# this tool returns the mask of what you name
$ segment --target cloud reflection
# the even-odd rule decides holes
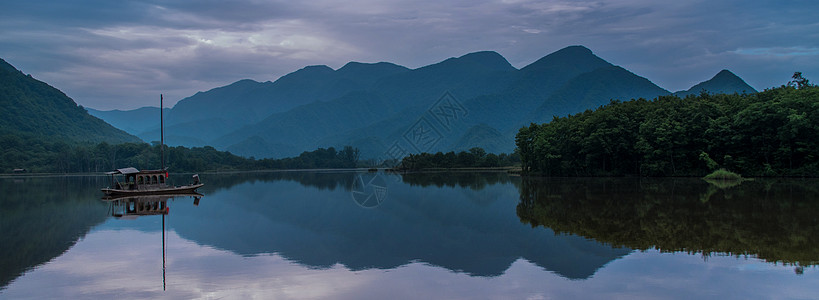
[[[516,260],[503,275],[495,277],[476,277],[417,262],[387,270],[371,269],[352,271],[338,264],[327,268],[307,268],[274,254],[243,256],[201,245],[180,237],[174,232],[167,232],[167,291],[162,291],[162,264],[161,233],[129,230],[94,230],[65,254],[21,276],[0,293],[3,298],[66,298],[71,299],[94,298],[165,298],[174,299],[187,298],[364,299],[499,298],[517,299],[568,298],[623,298],[636,299],[677,298],[682,299],[705,298],[736,299],[759,298],[810,298],[816,294],[819,283],[818,268],[811,267],[802,275],[795,275],[790,267],[765,263],[756,259],[718,256],[705,259],[697,255],[660,253],[655,251],[637,252],[612,262],[588,280],[569,280],[547,271],[523,259]]]

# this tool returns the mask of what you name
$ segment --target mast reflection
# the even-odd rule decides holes
[[[163,291],[166,290],[166,255],[165,220],[165,216],[169,214],[170,209],[168,205],[168,200],[183,197],[193,197],[193,204],[198,207],[201,197],[204,195],[197,193],[189,194],[167,195],[152,195],[121,197],[104,197],[103,201],[109,202],[109,212],[111,216],[120,219],[135,219],[141,216],[162,215],[162,265]]]

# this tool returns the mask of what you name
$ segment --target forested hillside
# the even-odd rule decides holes
[[[550,123],[529,125],[520,129],[516,137],[516,146],[525,172],[554,176],[595,176],[618,175],[667,176],[702,176],[717,168],[724,168],[748,176],[817,176],[819,170],[819,87],[799,84],[799,88],[784,86],[753,94],[711,95],[707,93],[681,98],[674,96],[662,96],[653,101],[640,99],[624,102],[614,101],[597,109],[565,117],[555,117]]]
[[[22,73],[0,58],[0,136],[13,136],[19,139],[29,139],[36,138],[60,140],[69,143],[75,143],[88,142],[97,143],[105,141],[110,143],[137,142],[139,139],[122,131],[87,113],[84,108],[77,105],[73,100],[57,89],[47,84]],[[13,149],[25,152],[29,149],[17,149],[13,143],[16,139],[5,137],[13,144],[0,144],[4,156]]]

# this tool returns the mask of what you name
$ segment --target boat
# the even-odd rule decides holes
[[[110,186],[100,190],[108,197],[150,195],[162,195],[191,194],[195,193],[197,189],[205,185],[199,180],[198,173],[192,176],[192,182],[186,185],[176,186],[166,184],[169,174],[166,169],[140,171],[132,167],[128,167],[105,173],[110,176]]]
[[[160,145],[161,157],[161,168],[156,170],[139,170],[133,167],[117,169],[106,173],[110,178],[110,185],[100,190],[108,197],[137,196],[142,195],[168,195],[189,194],[196,193],[196,190],[204,185],[200,180],[197,173],[192,176],[192,182],[185,185],[178,186],[168,185],[169,172],[165,166],[164,159],[164,129],[162,95],[160,95],[161,143]]]

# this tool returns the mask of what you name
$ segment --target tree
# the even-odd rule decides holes
[[[802,76],[802,72],[794,72],[793,77],[792,75],[792,80],[788,82],[788,86],[792,86],[797,88],[798,89],[802,89],[802,88],[811,86],[808,79],[807,79]]]
[[[470,148],[469,151],[477,160],[479,160],[483,159],[486,154],[486,152],[483,148],[477,147],[472,147],[474,148]]]

